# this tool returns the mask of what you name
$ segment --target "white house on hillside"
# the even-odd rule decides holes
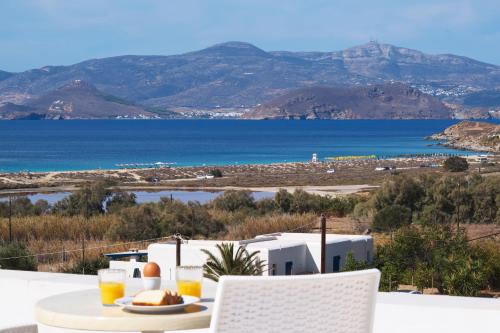
[[[205,249],[217,255],[216,245],[222,243],[232,243],[237,247],[244,244],[249,252],[259,251],[258,257],[266,263],[265,275],[290,275],[310,273],[319,273],[321,248],[320,244],[321,234],[295,233],[279,233],[275,234],[258,236],[252,240],[236,241],[190,240],[183,243],[181,247],[181,265],[203,265],[208,257],[200,250]],[[326,272],[339,272],[345,263],[346,255],[351,252],[356,260],[371,262],[373,251],[373,240],[371,236],[348,235],[326,234]],[[148,246],[148,261],[153,261],[159,264],[163,279],[175,279],[176,255],[176,245],[171,243],[156,243]]]

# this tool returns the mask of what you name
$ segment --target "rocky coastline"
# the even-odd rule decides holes
[[[500,153],[500,125],[482,122],[467,121],[463,121],[447,128],[443,132],[432,135],[427,139],[441,141],[441,144],[452,148],[482,152]]]

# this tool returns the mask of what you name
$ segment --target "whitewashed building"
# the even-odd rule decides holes
[[[181,265],[203,265],[207,259],[207,255],[200,250],[205,249],[217,256],[218,252],[216,245],[222,243],[233,243],[237,249],[239,245],[244,245],[249,252],[259,251],[258,257],[266,263],[265,275],[290,275],[312,273],[319,273],[320,269],[321,251],[320,234],[298,233],[278,233],[276,234],[258,236],[252,240],[238,241],[192,240],[184,242],[181,247]],[[373,251],[373,240],[371,236],[348,235],[326,234],[326,272],[337,272],[341,270],[344,264],[348,253],[351,252],[356,260],[371,262]],[[159,264],[163,279],[175,279],[176,255],[176,245],[172,243],[156,243],[148,246],[148,261],[153,261]]]

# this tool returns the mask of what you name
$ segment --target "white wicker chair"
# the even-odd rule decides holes
[[[368,333],[372,332],[376,296],[379,284],[380,272],[374,268],[369,270],[343,273],[289,276],[256,277],[234,276],[225,276],[220,279],[211,322],[210,333],[318,333],[324,332],[335,333]]]

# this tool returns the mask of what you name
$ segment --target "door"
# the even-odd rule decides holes
[[[292,275],[293,273],[293,261],[289,261],[285,263],[285,275]]]
[[[338,256],[334,256],[333,259],[333,270],[331,271],[335,272],[339,272],[340,270],[340,258],[342,257]]]

